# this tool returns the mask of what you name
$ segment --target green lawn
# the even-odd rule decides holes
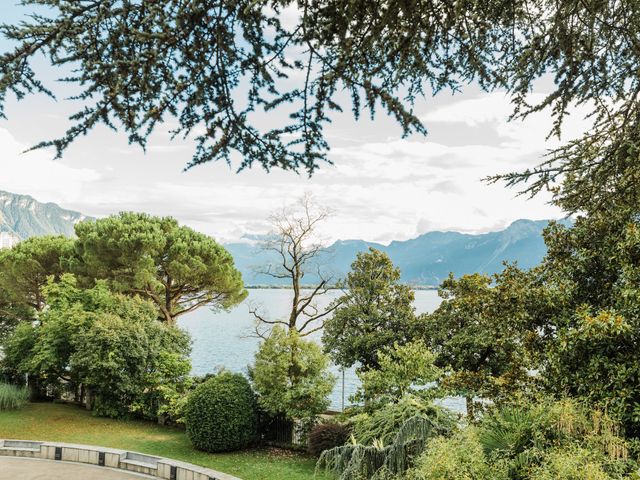
[[[315,461],[311,458],[290,452],[272,449],[247,451],[227,454],[209,454],[194,450],[183,431],[142,421],[122,421],[95,417],[79,407],[60,404],[38,403],[27,405],[24,409],[17,411],[0,411],[0,438],[31,439],[95,445],[136,451],[180,460],[214,469],[237,476],[245,480],[313,479]]]

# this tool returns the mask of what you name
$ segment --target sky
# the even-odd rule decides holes
[[[501,184],[490,185],[482,180],[486,176],[534,167],[547,150],[577,136],[589,126],[578,110],[567,120],[562,140],[546,138],[552,124],[548,112],[537,113],[524,122],[508,122],[511,106],[504,92],[486,93],[471,85],[454,95],[444,92],[433,98],[418,99],[415,109],[428,131],[427,137],[418,134],[402,139],[400,128],[381,112],[373,121],[365,116],[356,122],[350,113],[336,115],[326,130],[333,165],[323,165],[312,178],[290,172],[274,171],[267,173],[257,166],[240,173],[223,163],[204,165],[182,172],[195,147],[191,141],[170,141],[168,133],[173,124],[169,120],[153,135],[146,153],[136,146],[129,145],[124,134],[98,127],[74,143],[60,160],[52,160],[54,152],[44,150],[22,153],[40,140],[56,138],[70,125],[67,118],[78,107],[70,102],[36,95],[21,101],[9,97],[5,110],[8,118],[0,120],[0,190],[30,195],[42,202],[52,202],[97,218],[122,211],[142,211],[157,215],[172,215],[185,224],[225,242],[235,241],[248,234],[266,233],[268,215],[310,192],[320,204],[330,207],[333,213],[321,230],[327,239],[360,239],[385,243],[395,240],[405,240],[436,229],[476,233],[503,229],[516,219],[551,219],[565,216],[558,208],[549,204],[550,196],[544,193],[530,200]],[[42,60],[38,60],[37,70],[50,80],[55,72]],[[3,21],[14,21],[21,13],[12,7],[2,13]],[[531,94],[534,99],[546,93],[544,80]],[[63,89],[50,82],[55,90],[65,93]],[[0,40],[0,50],[8,46]]]

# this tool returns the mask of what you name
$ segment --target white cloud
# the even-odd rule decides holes
[[[66,152],[64,162],[51,162],[49,152],[19,153],[25,148],[5,130],[0,130],[0,147],[3,153],[0,188],[19,193],[29,193],[40,200],[53,201],[90,215],[105,215],[124,210],[144,211],[158,215],[171,215],[191,226],[224,241],[235,240],[247,233],[263,233],[267,227],[266,219],[271,212],[309,192],[336,211],[322,233],[332,239],[358,238],[382,242],[411,238],[430,230],[451,230],[478,232],[502,228],[518,218],[559,218],[563,213],[548,204],[548,195],[527,200],[501,185],[488,185],[480,180],[492,174],[523,169],[539,163],[545,150],[555,143],[545,140],[551,122],[546,114],[536,114],[525,122],[507,122],[511,107],[503,94],[486,94],[476,99],[464,96],[423,116],[427,124],[445,126],[433,130],[427,138],[416,136],[407,139],[389,138],[384,118],[352,128],[341,118],[327,129],[327,137],[349,137],[349,142],[341,142],[329,153],[336,165],[322,167],[311,179],[278,170],[267,174],[258,167],[238,174],[223,163],[203,165],[183,174],[182,168],[189,160],[194,145],[188,140],[168,143],[165,128],[154,137],[146,155],[136,146],[127,145],[125,137],[100,128],[81,139]],[[567,126],[570,132],[580,132],[584,127],[575,114]],[[54,131],[56,121],[43,119],[42,132]],[[18,123],[8,124],[16,132],[25,127]],[[23,132],[21,138],[31,137]]]
[[[555,137],[547,138],[552,128],[553,119],[549,108],[529,115],[525,120],[508,120],[514,110],[509,97],[503,92],[483,93],[480,97],[461,100],[436,109],[422,116],[421,120],[427,124],[433,123],[462,124],[472,127],[478,127],[484,124],[492,124],[495,131],[504,141],[497,146],[504,147],[525,148],[529,152],[558,147],[562,143],[576,138],[586,132],[593,122],[585,117],[590,111],[588,104],[578,107],[569,108],[569,115],[563,125],[563,132],[561,140]],[[539,92],[533,92],[528,96],[527,100],[530,105],[536,105],[543,101],[546,95]]]
[[[23,153],[28,147],[16,140],[8,130],[0,127],[0,189],[16,193],[28,194],[44,201],[72,202],[78,200],[89,186],[90,183],[98,180],[100,176],[96,171],[90,168],[75,168],[68,166],[63,161],[51,161],[52,155],[50,151],[35,151]]]
[[[504,121],[512,114],[513,108],[508,97],[505,93],[499,92],[487,93],[478,98],[467,99],[455,102],[430,112],[422,116],[421,120],[426,123],[432,122],[463,123],[470,126],[477,126],[483,123],[499,121]],[[536,95],[534,99],[542,99],[542,95]]]

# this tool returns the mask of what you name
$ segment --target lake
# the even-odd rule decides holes
[[[272,320],[288,316],[293,292],[287,289],[248,289],[249,295],[243,303],[228,312],[213,312],[208,309],[200,309],[184,316],[179,320],[179,324],[189,332],[193,340],[192,358],[192,374],[199,375],[212,373],[223,367],[230,371],[246,373],[248,365],[252,363],[260,339],[251,336],[254,331],[254,317],[249,313],[250,308],[258,308]],[[349,397],[357,390],[358,380],[352,368],[344,371],[344,393],[341,369],[335,366],[331,368],[337,379],[331,398],[331,409],[341,410],[343,395],[345,404],[349,404]],[[435,290],[416,290],[415,295],[415,307],[417,313],[431,312],[439,305],[440,299]],[[319,298],[318,305],[324,307],[341,294],[340,290],[333,290]],[[460,410],[461,404],[460,399],[447,399],[442,402],[455,410]],[[320,337],[319,333],[311,337],[319,342]]]

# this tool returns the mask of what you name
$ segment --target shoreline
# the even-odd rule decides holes
[[[288,285],[280,285],[258,284],[253,285],[245,285],[244,289],[263,289],[286,290],[290,290],[293,288]],[[413,290],[426,290],[437,291],[439,286],[427,285],[418,285],[404,284],[409,286]],[[307,290],[312,289],[316,287],[316,285],[301,285],[301,289]],[[327,290],[343,290],[339,286],[333,285],[327,287]]]

